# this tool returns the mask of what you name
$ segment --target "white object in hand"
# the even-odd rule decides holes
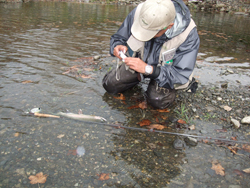
[[[128,57],[121,51],[119,51],[119,55],[122,59],[123,62],[124,60],[124,58]]]

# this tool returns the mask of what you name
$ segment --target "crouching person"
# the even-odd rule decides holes
[[[110,54],[117,57],[119,61],[116,68],[107,73],[103,79],[103,86],[107,92],[112,94],[121,93],[138,84],[143,78],[149,78],[150,80],[146,93],[147,102],[153,107],[163,109],[168,107],[175,99],[176,93],[176,89],[184,89],[190,86],[194,81],[192,77],[200,42],[195,23],[191,18],[190,13],[188,9],[182,0],[146,0],[145,2],[138,5],[134,10],[130,12],[117,32],[111,36],[110,47]],[[122,53],[126,54],[125,58]]]

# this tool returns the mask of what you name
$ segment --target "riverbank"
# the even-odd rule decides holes
[[[240,0],[222,0],[214,1],[188,0],[184,0],[185,4],[191,9],[203,11],[214,12],[223,12],[239,14],[245,15],[249,15],[250,13],[250,0],[244,0],[246,1]],[[140,0],[117,0],[119,1],[113,0],[62,0],[0,0],[0,3],[23,3],[33,1],[44,1],[65,2],[69,2],[86,3],[90,3],[111,4],[115,4],[132,5],[130,4],[136,5],[144,1]]]

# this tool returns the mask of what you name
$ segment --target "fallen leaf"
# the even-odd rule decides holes
[[[114,96],[115,99],[124,100],[125,100],[125,97],[121,92],[119,97],[116,97]]]
[[[238,148],[233,146],[226,146],[232,153],[237,154],[237,152]]]
[[[250,145],[244,144],[242,145],[242,149],[250,153]]]
[[[97,174],[98,177],[99,175],[99,179],[97,179],[103,181],[104,180],[108,180],[109,178],[109,173],[105,174],[107,173],[100,173],[102,174]]]
[[[237,141],[237,138],[235,137],[231,137],[231,139]]]
[[[217,132],[227,132],[227,129],[216,129]]]
[[[149,126],[151,123],[151,121],[147,119],[144,119],[138,123],[140,126]]]
[[[192,125],[188,127],[190,131],[191,130],[195,130],[195,125]]]
[[[157,145],[162,146],[164,146],[162,143],[158,142]]]
[[[139,106],[138,105],[134,105],[129,107],[128,108],[128,109],[132,109],[139,108]]]
[[[204,142],[202,143],[209,143],[209,140],[205,139],[201,140]]]
[[[15,133],[14,136],[17,137],[19,136],[19,133]]]
[[[170,112],[170,110],[168,109],[157,109],[158,112]]]
[[[223,108],[227,111],[231,111],[232,109],[232,108],[228,106],[224,106]]]
[[[140,107],[138,108],[145,109],[147,108],[147,104],[146,101],[141,102],[138,106]]]
[[[74,150],[69,150],[67,155],[77,155],[77,153],[76,149]]]
[[[61,138],[65,136],[64,134],[61,134],[57,136],[57,138]]]
[[[153,143],[147,143],[148,146],[152,149],[156,149],[156,145]]]
[[[163,115],[159,116],[164,120],[168,119],[168,117],[166,116],[161,116]]]
[[[34,81],[28,80],[24,81],[23,80],[22,84],[32,83]]]
[[[41,173],[37,173],[34,177],[34,175],[29,176],[30,183],[33,184],[41,183],[45,183],[48,175],[44,174],[42,173],[44,172],[39,172]]]
[[[240,176],[243,176],[243,172],[237,169],[234,169],[233,172]]]
[[[215,170],[216,174],[218,174],[222,176],[226,175],[225,174],[224,170],[225,170],[221,165],[220,163],[212,162],[212,168],[211,169]]]
[[[248,169],[244,169],[243,172],[248,173],[250,173],[250,168],[246,168]]]
[[[165,126],[158,124],[152,124],[146,128],[155,129],[161,130],[165,128]]]
[[[95,70],[92,68],[83,68],[84,71],[88,71],[89,72]]]
[[[186,121],[179,119],[177,122],[181,124],[186,124]]]
[[[79,76],[82,78],[91,78],[91,76],[85,75],[83,74]]]

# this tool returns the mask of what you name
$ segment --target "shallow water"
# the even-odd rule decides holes
[[[0,163],[1,172],[0,181],[0,186],[7,187],[27,187],[31,186],[28,179],[29,175],[41,172],[49,175],[46,184],[39,186],[50,187],[117,187],[121,186],[142,187],[163,187],[168,185],[174,178],[184,174],[182,164],[187,162],[185,157],[190,158],[190,164],[195,163],[194,157],[200,152],[192,148],[186,152],[175,150],[172,146],[175,137],[147,132],[140,132],[116,129],[101,125],[66,119],[40,118],[24,113],[33,108],[38,107],[42,108],[42,113],[55,114],[60,111],[69,111],[77,114],[80,108],[84,114],[103,116],[109,123],[118,122],[131,127],[138,127],[137,123],[142,119],[142,113],[146,113],[146,117],[153,121],[159,113],[151,109],[144,112],[138,109],[128,109],[128,107],[137,104],[141,97],[137,90],[127,93],[125,102],[114,98],[106,93],[102,87],[101,80],[105,73],[112,65],[108,63],[100,63],[89,58],[84,58],[97,55],[108,56],[110,36],[116,31],[125,17],[134,7],[127,6],[44,2],[31,2],[20,4],[0,4],[0,102],[0,119],[1,133],[0,148],[1,152]],[[227,63],[227,66],[244,65],[244,69],[249,69],[250,35],[249,31],[250,17],[237,15],[198,13],[192,12],[193,18],[197,24],[201,39],[200,53],[204,53],[199,59],[217,56],[210,64],[216,62],[222,64]],[[187,176],[183,180],[169,186],[186,186],[191,177]],[[111,179],[103,181],[98,178],[101,173],[108,173]],[[80,157],[76,152],[77,147],[83,147],[85,154]],[[210,163],[199,163],[199,168],[204,167],[210,172]],[[79,66],[74,74],[68,74],[74,64]],[[209,181],[205,180],[200,186],[207,185]],[[250,84],[246,80],[243,84]],[[225,157],[230,154],[224,153]],[[169,116],[165,112],[164,116]],[[216,184],[221,184],[220,180]],[[199,169],[195,171],[199,173]]]

